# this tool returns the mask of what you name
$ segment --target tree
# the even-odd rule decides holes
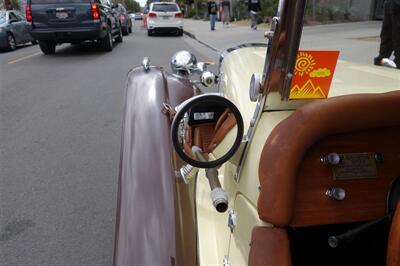
[[[6,9],[11,9],[11,0],[4,0],[4,5]]]
[[[137,2],[133,0],[124,0],[125,5],[126,9],[130,12],[140,12],[141,8],[138,2]]]
[[[129,12],[140,12],[141,10],[139,3],[133,0],[114,0],[115,3],[119,3],[123,5],[127,10]]]
[[[11,3],[11,9],[18,10],[20,10],[20,6],[18,0],[12,0],[10,1]]]

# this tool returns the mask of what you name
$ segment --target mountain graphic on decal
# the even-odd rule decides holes
[[[289,99],[294,99],[292,100],[301,99],[324,99],[327,97],[326,96],[320,87],[315,87],[315,86],[311,80],[309,80],[300,88],[297,84],[292,88]]]

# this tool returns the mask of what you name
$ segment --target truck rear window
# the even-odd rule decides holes
[[[31,0],[31,5],[38,4],[49,4],[66,3],[90,3],[90,0]]]
[[[151,11],[160,12],[177,12],[178,10],[178,9],[177,5],[171,4],[154,4],[153,6],[153,10]]]

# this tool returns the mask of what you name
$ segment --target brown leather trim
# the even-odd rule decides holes
[[[321,101],[316,101],[299,109],[277,126],[272,131],[265,144],[260,159],[259,174],[261,189],[258,201],[258,212],[261,219],[276,225],[289,225],[293,216],[296,178],[299,166],[307,149],[319,140],[327,136],[342,133],[400,125],[400,91],[380,94],[361,94],[337,97]]]
[[[228,132],[237,124],[236,119],[233,113],[228,110],[226,110],[218,121],[215,128],[210,144],[208,146],[208,151],[210,154],[225,137]]]
[[[307,151],[299,166],[296,178],[294,214],[290,226],[295,227],[300,227],[327,224],[346,223],[379,219],[386,214],[386,196],[395,179],[400,176],[400,126],[397,126],[347,133],[326,137],[314,144]],[[376,176],[368,178],[362,177],[347,179],[337,179],[331,166],[325,165],[320,161],[321,157],[332,152],[343,154],[368,153],[378,152],[384,155],[384,160],[376,163]],[[325,194],[326,190],[333,187],[338,187],[345,190],[346,196],[342,202],[329,199]]]
[[[291,261],[290,249],[289,240],[286,232],[284,229],[267,227],[255,227],[252,232],[251,246],[250,251],[248,265],[251,266],[288,266],[292,264]]]
[[[400,202],[398,202],[396,210],[393,218],[389,236],[387,254],[387,266],[399,266],[400,264]]]

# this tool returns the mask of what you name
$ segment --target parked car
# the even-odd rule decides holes
[[[141,13],[135,13],[134,16],[134,20],[143,20],[143,14]]]
[[[187,51],[177,52],[171,59],[171,74],[159,66],[153,66],[147,57],[141,66],[130,71],[127,78],[122,134],[114,258],[114,265],[254,265],[277,266],[300,265],[377,265],[398,266],[400,259],[400,111],[400,79],[399,70],[370,65],[366,66],[339,60],[336,65],[338,51],[299,51],[306,0],[280,0],[278,11],[264,44],[244,44],[228,49],[221,54],[218,74],[207,70],[207,63],[197,61],[195,55]],[[208,93],[200,84],[208,88],[218,89],[218,93]],[[305,84],[298,88],[297,77]],[[333,78],[332,85],[324,87]]]
[[[36,42],[30,34],[30,26],[27,22],[23,14],[18,11],[14,10],[0,10],[0,49],[16,50],[17,46],[19,45],[31,42],[32,44],[36,44]]]
[[[150,4],[149,11],[147,15],[147,29],[149,37],[155,33],[174,33],[177,35],[182,36],[183,32],[183,15],[179,7],[176,3],[170,2],[155,2]]]
[[[31,34],[39,43],[41,49],[44,54],[55,54],[56,44],[67,43],[79,43],[85,41],[92,41],[99,42],[103,51],[111,51],[113,48],[113,39],[116,42],[123,42],[122,29],[116,11],[112,9],[111,4],[108,0],[28,0],[26,8],[26,19],[30,22],[32,27]]]
[[[132,22],[125,8],[122,4],[118,3],[119,4],[114,4],[113,6],[117,13],[121,26],[123,35],[127,35],[131,33],[132,31]]]

